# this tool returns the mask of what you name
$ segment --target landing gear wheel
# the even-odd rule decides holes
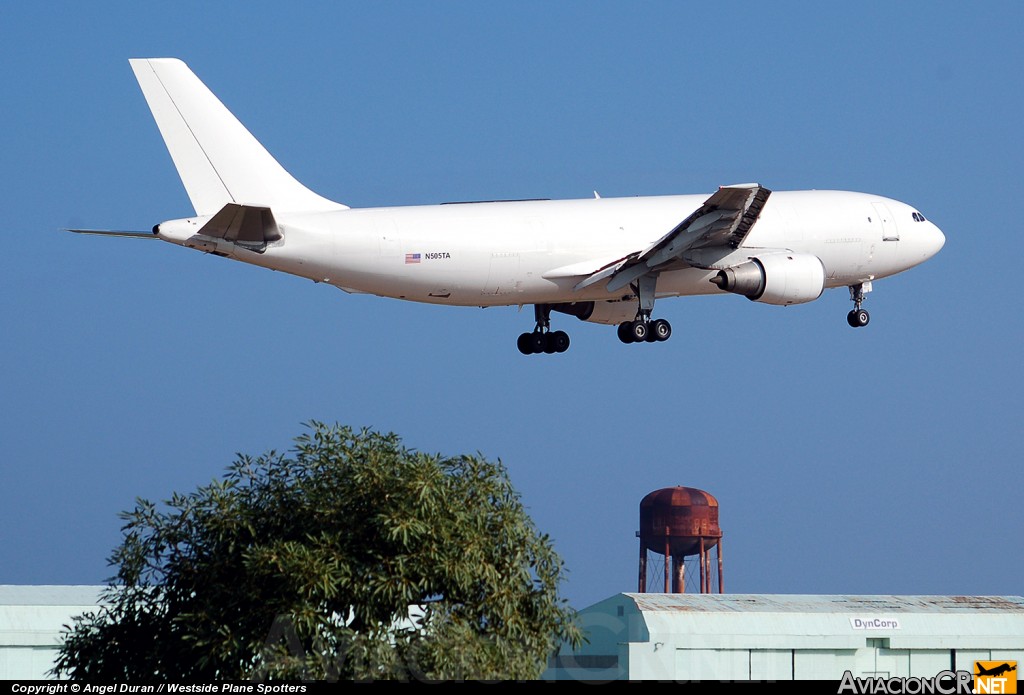
[[[550,331],[550,313],[553,305],[545,304],[535,304],[534,311],[536,324],[532,333],[522,333],[517,340],[517,348],[525,355],[544,353],[548,354],[561,353],[568,349],[570,342],[568,334],[563,331]]]
[[[570,342],[568,334],[563,331],[556,331],[547,335],[547,347],[550,348],[550,352],[563,353],[568,349]],[[546,348],[545,352],[549,352]]]
[[[531,349],[534,354],[545,352],[547,342],[545,333],[535,332],[530,335],[530,343]]]
[[[871,282],[866,282],[868,281],[849,286],[850,297],[854,304],[854,309],[849,312],[847,318],[848,324],[854,328],[858,328],[866,326],[869,322],[869,314],[862,307],[866,294],[871,292]]]
[[[870,318],[869,313],[863,309],[855,309],[850,311],[847,317],[848,324],[852,327],[857,328],[868,325]]]
[[[642,320],[635,320],[630,325],[630,334],[634,342],[646,342],[649,331],[649,327],[648,323]]]
[[[668,321],[664,319],[660,319],[653,321],[650,325],[650,336],[647,340],[661,342],[667,340],[671,335],[672,329]]]
[[[517,347],[520,352],[525,355],[533,354],[532,341],[532,333],[522,333],[517,340]]]
[[[617,328],[617,334],[620,341],[626,344],[634,343],[634,339],[631,332],[632,323],[628,321],[619,324]]]

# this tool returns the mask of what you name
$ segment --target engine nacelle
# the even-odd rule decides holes
[[[808,254],[773,253],[753,258],[748,262],[721,271],[710,281],[725,291],[742,295],[756,301],[778,305],[788,305],[808,302],[817,299],[824,291],[825,275],[824,266],[818,257]]]
[[[625,321],[635,320],[638,307],[636,301],[587,301],[585,302],[563,303],[551,305],[551,310],[575,316],[583,321],[612,325],[617,325]]]

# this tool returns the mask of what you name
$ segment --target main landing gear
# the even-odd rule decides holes
[[[638,316],[636,320],[623,322],[618,325],[617,332],[618,338],[625,344],[640,342],[659,342],[667,340],[671,335],[672,330],[669,322],[663,319],[659,319],[652,321],[647,317]]]
[[[624,343],[657,342],[666,341],[671,335],[672,331],[670,323],[663,319],[651,320],[650,316],[653,310],[655,298],[656,275],[647,275],[639,277],[632,287],[637,294],[638,306],[636,317],[633,321],[626,321],[619,324],[617,331],[618,338]]]
[[[549,305],[539,304],[534,306],[536,325],[532,333],[522,333],[517,340],[517,346],[520,352],[525,355],[545,353],[550,354],[565,352],[569,348],[570,342],[568,334],[563,331],[550,331],[550,313],[551,309]]]
[[[522,333],[517,340],[517,346],[520,352],[525,355],[544,353],[549,354],[565,352],[570,344],[569,336],[563,331],[550,331],[550,314],[553,309],[588,321],[593,318],[594,302],[586,302],[578,305],[573,303],[553,304],[534,304],[536,325],[532,332]],[[663,319],[651,320],[655,297],[656,274],[649,274],[640,277],[630,285],[637,297],[638,307],[634,320],[622,322],[618,327],[617,334],[622,343],[660,342],[668,339],[673,331],[669,322]],[[598,318],[598,322],[605,323]]]
[[[871,282],[864,282],[849,287],[851,298],[856,307],[848,313],[847,318],[848,323],[851,327],[858,328],[868,325],[870,318],[869,314],[866,310],[862,309],[862,304],[867,293],[871,291]]]

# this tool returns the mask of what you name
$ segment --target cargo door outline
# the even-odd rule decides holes
[[[872,205],[880,222],[882,231],[882,241],[899,241],[899,233],[896,221],[886,204],[879,202],[873,202]]]
[[[483,293],[487,295],[503,295],[521,291],[521,281],[519,277],[520,267],[520,254],[516,252],[495,252],[491,254],[488,279]]]

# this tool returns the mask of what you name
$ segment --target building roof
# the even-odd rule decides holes
[[[936,596],[928,595],[910,596],[876,595],[693,594],[629,593],[624,595],[633,601],[641,612],[659,612],[834,613],[862,613],[867,612],[947,614],[952,613],[974,614],[987,612],[1004,614],[1008,612],[1024,614],[1024,596]]]
[[[0,585],[0,606],[98,606],[101,592],[108,587],[100,585]]]

